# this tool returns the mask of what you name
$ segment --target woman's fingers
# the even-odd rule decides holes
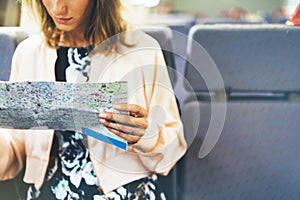
[[[108,128],[108,130],[120,137],[124,138],[129,144],[133,144],[138,142],[139,141],[141,137],[139,136],[137,136],[121,132],[121,131],[113,129],[114,128]]]
[[[104,113],[100,113],[99,115],[100,119],[104,119],[104,120],[113,122],[122,124],[126,124],[129,125],[143,128],[147,128],[148,127],[148,123],[146,118],[139,118],[132,116],[128,115],[120,114],[110,112],[106,112]]]
[[[114,106],[115,111],[116,110],[121,112],[120,113],[106,112],[100,113],[99,116],[99,122],[105,126],[109,130],[115,134],[127,140],[129,144],[132,144],[137,142],[145,133],[145,131],[148,127],[148,122],[147,118],[148,114],[146,110],[140,106],[133,104],[119,104]],[[123,114],[125,113],[129,113],[129,115],[127,114]]]
[[[138,136],[140,137],[144,135],[145,129],[143,128],[136,127],[128,125],[116,123],[111,121],[107,121],[103,119],[100,119],[100,122],[105,126],[110,129],[115,129],[113,130],[119,131],[128,135]]]
[[[135,104],[117,104],[112,107],[119,111],[125,112],[129,112],[129,115],[136,117],[147,117],[148,114],[146,110],[140,106]]]

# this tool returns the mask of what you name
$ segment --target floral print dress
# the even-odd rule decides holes
[[[51,199],[68,200],[128,200],[156,200],[154,199],[162,200],[166,199],[164,194],[160,189],[157,177],[155,174],[122,186],[107,194],[103,194],[99,189],[99,183],[92,165],[87,147],[87,141],[85,136],[78,132],[70,131],[60,131],[56,130],[54,136],[52,148],[50,156],[50,160],[44,184],[40,190],[37,190],[34,185],[30,185],[27,194],[26,200],[42,199],[53,200]],[[60,47],[57,51],[58,58],[55,65],[56,80],[72,82],[79,81],[85,82],[89,80],[88,73],[90,63],[87,49],[83,48],[76,48]]]

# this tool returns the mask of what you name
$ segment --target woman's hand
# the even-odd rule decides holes
[[[108,130],[121,137],[128,141],[128,144],[133,144],[139,141],[141,137],[145,134],[145,130],[147,129],[148,125],[148,123],[147,118],[148,114],[146,110],[140,106],[135,104],[118,104],[113,107],[114,109],[125,113],[129,113],[129,115],[125,114],[108,112],[104,112],[99,114],[99,122],[108,128]]]

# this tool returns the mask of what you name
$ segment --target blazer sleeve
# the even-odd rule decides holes
[[[161,50],[153,50],[153,52],[147,52],[147,56],[153,59],[150,64],[145,63],[140,71],[142,79],[140,84],[144,87],[137,87],[136,94],[136,101],[137,103],[145,106],[148,112],[148,119],[149,125],[144,136],[140,140],[140,141],[132,146],[134,151],[138,154],[141,161],[148,170],[154,172],[166,175],[180,158],[183,156],[187,149],[187,145],[184,136],[183,125],[180,118],[178,107],[170,80],[167,68]]]

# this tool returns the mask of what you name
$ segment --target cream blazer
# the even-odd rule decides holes
[[[92,62],[89,74],[91,82],[128,81],[128,103],[137,104],[145,108],[149,113],[149,125],[144,136],[129,150],[125,151],[90,137],[88,137],[88,145],[91,160],[103,191],[107,193],[125,184],[147,176],[152,173],[167,175],[170,170],[185,153],[187,146],[184,137],[183,129],[167,70],[159,44],[152,38],[141,32],[132,32],[126,35],[126,41],[135,46],[131,47],[122,47],[122,53],[113,53],[109,56],[105,56],[97,51],[93,51]],[[0,129],[0,180],[13,178],[25,167],[24,181],[35,185],[38,189],[42,186],[48,165],[54,130],[16,130]],[[35,35],[28,38],[18,45],[14,54],[10,81],[55,81],[55,73],[54,68],[57,57],[56,50],[47,47],[41,35]]]

